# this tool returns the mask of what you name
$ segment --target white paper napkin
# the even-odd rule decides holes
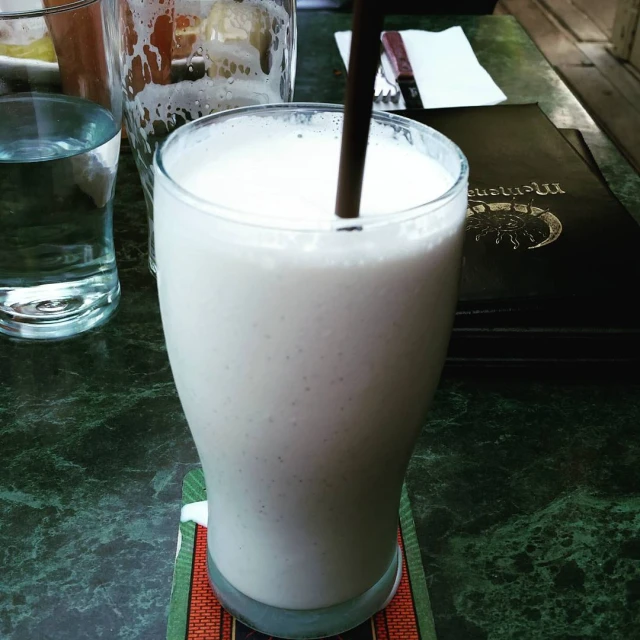
[[[505,95],[478,61],[468,40],[461,27],[456,26],[441,32],[432,32],[417,30],[400,31],[413,69],[415,78],[425,108],[436,108],[492,105],[507,100]],[[335,32],[336,42],[346,68],[348,68],[351,35],[351,31]],[[375,107],[385,110],[396,110],[406,108],[401,97],[397,104],[376,103]],[[391,81],[394,77],[388,60],[385,55],[382,60],[385,72]]]

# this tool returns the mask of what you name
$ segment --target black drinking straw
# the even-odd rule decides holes
[[[384,17],[381,0],[355,0],[353,13],[352,36],[350,52],[347,86],[336,204],[336,216],[347,219],[357,218],[359,214],[367,145],[371,120],[374,83],[380,56],[380,38]]]

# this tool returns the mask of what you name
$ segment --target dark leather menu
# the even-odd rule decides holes
[[[501,362],[577,362],[626,361],[640,359],[640,319],[632,312],[631,303],[640,281],[640,227],[607,186],[579,130],[557,130],[537,105],[510,105],[504,106],[415,111],[404,114],[436,128],[458,144],[469,160],[470,168],[468,223],[459,307],[450,349],[450,361]]]
[[[626,296],[640,274],[634,254],[640,250],[640,227],[586,162],[536,105],[511,105],[473,108],[414,111],[406,114],[439,130],[459,145],[469,160],[470,167],[469,212],[460,308],[472,311],[480,309],[508,310],[554,302],[563,304],[600,297]]]

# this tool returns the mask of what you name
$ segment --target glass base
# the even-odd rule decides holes
[[[402,563],[401,552],[399,547],[395,556],[384,575],[374,586],[363,594],[346,602],[327,608],[312,610],[296,610],[279,608],[266,605],[246,596],[230,584],[220,572],[208,552],[208,574],[211,585],[218,599],[225,609],[243,623],[252,628],[267,635],[298,640],[308,640],[337,635],[357,626],[388,605],[398,589],[402,573]]]
[[[0,333],[15,338],[37,340],[53,340],[66,338],[82,333],[106,323],[117,309],[120,297],[120,286],[116,279],[116,286],[109,291],[99,291],[91,292],[84,284],[75,287],[66,285],[44,285],[37,287],[0,290]]]

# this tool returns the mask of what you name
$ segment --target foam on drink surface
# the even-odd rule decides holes
[[[173,178],[186,189],[199,198],[233,210],[259,213],[265,217],[316,220],[329,220],[335,218],[335,202],[341,141],[341,118],[331,114],[317,114],[308,120],[283,122],[261,117],[244,117],[240,128],[232,121],[222,122],[208,128],[205,137],[189,148],[187,161],[176,162],[169,168]],[[415,146],[391,126],[373,123],[371,141],[368,147],[360,216],[366,218],[415,208],[441,196],[452,186],[454,179],[441,165],[417,150]]]

